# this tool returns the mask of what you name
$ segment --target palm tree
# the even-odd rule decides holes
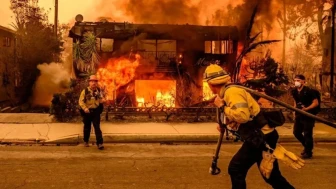
[[[83,54],[80,42],[78,40],[74,43],[73,44],[73,59],[76,65],[76,68],[81,71],[84,71],[86,66],[86,65],[83,59]]]
[[[73,45],[73,59],[75,63],[78,70],[87,74],[95,73],[96,71],[96,66],[99,65],[100,61],[100,57],[97,50],[97,37],[91,32],[87,32],[84,36],[84,40],[82,44],[78,39]]]
[[[239,75],[241,67],[241,63],[244,57],[249,53],[260,46],[271,44],[275,42],[279,42],[281,40],[266,40],[254,43],[254,42],[256,39],[262,32],[257,33],[255,36],[251,37],[251,33],[255,18],[258,9],[258,5],[254,8],[250,21],[249,26],[247,30],[246,37],[243,49],[241,53],[238,57],[235,64],[236,66],[234,70],[233,76],[232,78],[234,82],[239,82]]]

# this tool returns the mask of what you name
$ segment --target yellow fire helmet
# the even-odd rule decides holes
[[[206,69],[203,76],[203,81],[205,81],[209,83],[207,84],[215,85],[219,85],[228,83],[231,79],[230,75],[221,67],[215,64],[210,64]]]

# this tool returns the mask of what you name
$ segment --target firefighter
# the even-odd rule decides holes
[[[96,138],[96,142],[98,149],[102,150],[104,149],[103,142],[102,132],[100,128],[100,115],[102,112],[104,99],[102,94],[99,88],[98,87],[98,80],[96,76],[95,75],[91,75],[88,81],[89,81],[89,86],[82,91],[80,95],[79,100],[80,111],[83,118],[84,129],[84,145],[85,147],[89,147],[89,141],[91,129],[91,125],[92,123],[95,131]]]
[[[258,104],[249,93],[243,89],[236,87],[224,88],[231,83],[231,78],[227,72],[218,65],[209,65],[206,69],[204,75],[204,79],[209,85],[213,93],[217,95],[214,102],[215,105],[222,110],[226,117],[226,122],[229,128],[236,131],[241,137],[244,142],[241,147],[231,160],[228,167],[228,171],[231,178],[232,186],[233,189],[246,189],[246,183],[245,179],[248,171],[256,162],[265,181],[276,189],[290,189],[294,188],[282,175],[280,171],[277,159],[282,161],[288,165],[295,169],[302,168],[304,161],[285,149],[277,143],[279,137],[278,132],[267,124],[267,121],[263,115]],[[218,125],[217,129],[221,132],[222,128]]]

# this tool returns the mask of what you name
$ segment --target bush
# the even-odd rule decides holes
[[[54,94],[50,109],[50,114],[54,116],[57,121],[64,122],[70,121],[79,116],[80,115],[79,110],[78,100],[81,92],[86,86],[87,88],[87,82],[83,79],[75,79],[77,80],[72,80],[71,88],[68,92],[61,94]]]

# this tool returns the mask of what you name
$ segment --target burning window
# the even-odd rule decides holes
[[[138,108],[139,107],[150,107],[154,105],[157,106],[175,107],[176,85],[176,81],[174,80],[135,80],[135,91],[137,103]]]
[[[152,51],[150,52],[156,51],[156,40],[138,40],[138,50],[143,51]]]
[[[233,52],[233,41],[231,40],[223,40],[225,41],[221,41],[221,54],[232,54]]]
[[[176,58],[176,47],[177,45],[176,40],[139,40],[137,46],[138,51],[140,51],[141,56],[147,59],[159,60],[161,64],[162,63],[169,63],[170,61],[171,60]]]
[[[220,41],[205,41],[205,51],[203,52],[210,54],[232,54],[233,52],[233,41],[231,40],[222,40]]]
[[[210,53],[208,54],[212,53],[211,46],[211,41],[205,41],[205,53]]]
[[[176,52],[176,40],[157,40],[157,51],[163,51]]]
[[[220,54],[220,41],[212,41],[212,54]]]
[[[215,96],[211,90],[207,82],[203,82],[203,99],[204,101],[209,100]]]

